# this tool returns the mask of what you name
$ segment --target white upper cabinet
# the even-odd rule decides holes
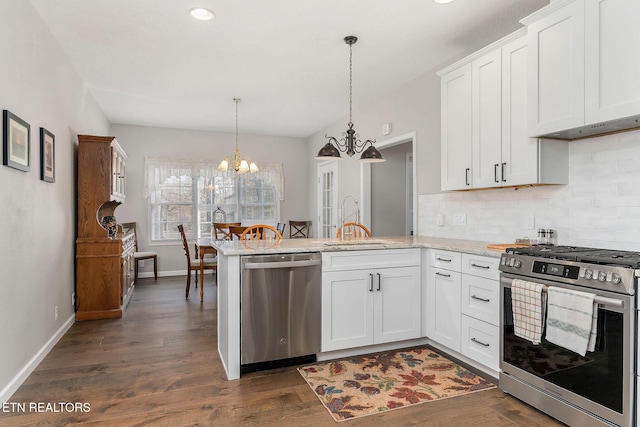
[[[559,0],[520,21],[528,26],[530,54],[529,73],[529,136],[535,137],[544,136],[568,139],[575,139],[638,126],[638,121],[627,118],[640,115],[640,60],[640,34],[637,25],[640,19],[640,2],[636,0]]]
[[[553,132],[580,126],[584,124],[584,4],[580,1],[575,1],[528,25],[529,63],[529,136],[536,136],[548,134]]]
[[[640,22],[640,2],[636,0],[587,0],[585,6],[585,123],[597,123],[640,114],[640,31],[638,26]]]
[[[471,166],[472,110],[472,77],[471,63],[467,63],[441,77],[441,186],[442,190],[457,190],[471,188]]]
[[[502,135],[501,137],[502,91],[501,49],[497,49],[473,61],[472,66],[472,99],[473,103],[472,136],[473,184],[474,188],[482,188],[500,186],[501,182],[500,170],[502,162],[501,157]]]
[[[529,57],[526,32],[521,30],[487,47],[441,71],[442,133],[441,147],[442,159],[442,190],[459,190],[535,184],[566,184],[568,180],[568,147],[565,141],[544,140],[529,138],[527,116],[528,106],[527,75]]]

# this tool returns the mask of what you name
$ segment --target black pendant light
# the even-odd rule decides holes
[[[343,137],[338,141],[335,137],[324,135],[329,141],[322,147],[315,158],[319,160],[332,159],[341,159],[340,151],[344,152],[351,157],[355,154],[362,152],[360,161],[372,163],[386,161],[374,146],[375,140],[366,140],[362,143],[359,138],[359,134],[355,131],[352,119],[352,45],[356,43],[358,39],[354,36],[348,36],[343,39],[349,47],[349,121],[347,131],[343,132]]]

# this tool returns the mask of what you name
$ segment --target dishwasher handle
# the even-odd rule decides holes
[[[287,268],[306,267],[320,265],[322,260],[318,259],[311,259],[309,260],[283,261],[271,262],[246,262],[243,267],[248,270],[257,269],[270,269]]]

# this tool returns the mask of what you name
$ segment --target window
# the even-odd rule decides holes
[[[278,217],[279,203],[283,198],[282,164],[260,164],[261,170],[253,174],[237,175],[233,172],[223,173],[217,171],[215,161],[205,162],[197,160],[163,159],[147,159],[145,163],[146,172],[145,193],[148,197],[150,210],[151,242],[164,242],[179,241],[180,235],[176,226],[183,224],[188,238],[210,237],[215,213],[218,208],[225,212],[225,222],[240,221],[244,224],[263,223],[275,225]]]

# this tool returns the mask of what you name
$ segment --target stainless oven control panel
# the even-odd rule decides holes
[[[527,277],[558,281],[583,287],[605,290],[633,295],[635,291],[635,274],[636,270],[620,266],[589,264],[571,261],[550,259],[525,255],[504,253],[501,258],[499,269],[500,271],[523,276],[522,280],[527,280]]]

